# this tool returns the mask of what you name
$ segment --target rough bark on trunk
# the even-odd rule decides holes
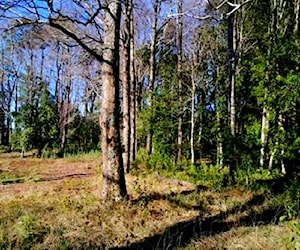
[[[130,151],[129,158],[131,163],[135,160],[136,152],[136,82],[135,69],[134,50],[135,46],[134,41],[134,19],[132,7],[133,5],[133,1],[131,0],[129,1],[130,7],[130,38],[129,36],[130,42],[130,82],[131,80],[130,89],[130,112],[131,110],[130,119],[131,128],[130,131]]]
[[[235,85],[236,63],[235,55],[236,49],[236,21],[235,12],[228,17],[228,53],[229,75],[230,97],[230,111],[229,109],[230,117],[230,128],[232,143],[232,154],[233,156],[230,163],[230,176],[233,181],[234,181],[234,176],[237,169],[237,159],[236,136],[236,114],[235,91]],[[229,12],[232,11],[232,7],[229,7]]]
[[[150,65],[149,84],[149,97],[150,95],[149,103],[150,109],[153,104],[154,96],[154,88],[156,69],[156,63],[155,59],[156,49],[157,36],[158,30],[157,32],[158,19],[158,15],[160,7],[160,1],[156,0],[153,6],[154,14],[154,18],[152,26],[152,34],[150,48],[150,62],[149,60]],[[153,133],[151,127],[149,133],[147,137],[147,142],[146,144],[148,155],[151,155],[152,151],[152,141]]]
[[[105,16],[103,21],[104,33],[103,61],[101,70],[102,74],[102,84],[103,88],[102,97],[102,102],[100,118],[102,157],[102,199],[117,201],[127,197],[127,191],[125,181],[125,177],[122,156],[122,149],[120,137],[119,110],[120,105],[119,94],[119,46],[120,30],[121,2],[111,0],[107,2],[107,7],[105,11]]]
[[[70,97],[72,84],[71,59],[72,58],[67,58],[66,69],[65,69],[67,73],[66,78],[65,86],[61,103],[62,108],[61,113],[62,118],[61,125],[61,143],[60,148],[62,156],[64,156],[65,147],[67,142],[68,129],[69,119],[69,111],[71,103]],[[71,53],[69,46],[67,51],[69,56]]]
[[[129,172],[130,164],[130,157],[129,157],[131,149],[131,141],[130,143],[131,138],[130,134],[131,128],[131,110],[130,106],[131,102],[130,98],[131,98],[130,94],[131,84],[130,65],[131,61],[130,44],[130,29],[131,7],[130,0],[126,1],[125,18],[124,23],[125,21],[125,29],[123,49],[124,60],[123,67],[123,71],[122,73],[123,77],[122,81],[123,89],[122,87],[123,95],[123,155],[123,160],[124,168],[127,173]]]
[[[177,144],[178,148],[177,160],[181,161],[182,155],[182,143],[183,139],[182,122],[182,117],[183,113],[181,109],[182,109],[182,80],[183,82],[182,75],[182,68],[183,60],[182,55],[182,51],[183,31],[182,33],[183,25],[183,15],[179,15],[178,18],[177,40],[178,61],[177,67],[178,73],[178,107],[179,105],[178,114],[178,140]],[[183,13],[182,0],[178,0],[178,13]]]

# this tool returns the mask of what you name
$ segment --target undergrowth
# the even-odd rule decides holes
[[[202,164],[194,166],[185,160],[160,167],[156,160],[154,167],[144,154],[140,154],[130,174],[126,176],[129,195],[129,201],[112,204],[101,202],[98,195],[99,165],[97,161],[98,153],[92,154],[58,160],[62,170],[70,164],[88,162],[89,168],[93,168],[93,176],[82,178],[65,178],[61,180],[19,183],[17,185],[27,185],[25,190],[14,191],[14,183],[0,186],[0,249],[79,249],[83,247],[89,249],[102,249],[114,247],[125,247],[125,249],[162,249],[180,247],[184,249],[279,249],[294,249],[299,247],[300,230],[299,215],[299,185],[297,180],[284,180],[277,172],[273,176],[265,171],[240,171],[237,176],[237,185],[228,187],[224,181],[228,175],[228,168]],[[48,161],[44,160],[34,161],[29,160],[17,161],[10,159],[0,166],[14,166],[9,175],[2,170],[0,176],[3,180],[18,178],[18,168],[22,169],[22,178],[34,178],[33,173],[37,166],[28,164],[26,168],[16,165],[28,163],[43,164],[38,173],[42,169],[50,173],[54,160]]]

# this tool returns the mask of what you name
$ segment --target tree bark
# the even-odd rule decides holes
[[[219,167],[223,167],[223,146],[221,122],[221,106],[219,98],[220,98],[220,92],[219,87],[217,82],[216,97],[216,111],[217,129],[217,164]],[[219,66],[217,66],[217,71],[216,69],[217,77],[220,73],[219,70]]]
[[[133,5],[133,1],[131,0],[129,1],[130,7],[130,38],[129,36],[130,42],[130,94],[130,121],[131,126],[130,135],[130,152],[129,156],[130,162],[131,163],[135,160],[136,154],[136,121],[137,117],[136,116],[137,114],[136,109],[137,105],[136,98],[136,75],[135,68],[134,51],[135,47],[134,38],[134,20]]]
[[[294,33],[297,35],[299,31],[299,24],[300,14],[299,16],[300,10],[300,0],[296,0],[298,1],[295,1],[295,22]]]
[[[269,122],[269,112],[266,107],[266,105],[264,102],[263,107],[262,121],[261,132],[261,141],[260,158],[260,166],[262,169],[265,165],[266,151],[267,142],[268,140]],[[265,92],[265,99],[267,95]]]
[[[153,7],[154,11],[154,18],[152,26],[152,34],[150,48],[150,64],[149,85],[149,96],[150,96],[149,101],[149,105],[150,109],[153,104],[154,96],[154,88],[156,69],[156,63],[155,59],[156,51],[156,46],[158,31],[157,32],[158,19],[158,15],[160,8],[160,0],[156,0],[154,3]],[[153,134],[152,129],[150,124],[150,130],[147,137],[147,146],[146,144],[148,155],[151,155],[152,151],[152,140]]]
[[[230,162],[230,177],[234,182],[234,176],[237,169],[237,159],[236,136],[236,112],[235,93],[236,61],[235,57],[236,47],[236,19],[235,12],[228,17],[228,53],[229,75],[230,98],[230,111],[229,109],[230,117],[230,128],[232,143],[232,154],[233,156]],[[232,11],[232,7],[229,7],[229,12]],[[236,3],[236,1],[233,2]]]
[[[103,88],[102,97],[102,102],[100,118],[101,137],[102,147],[102,199],[117,201],[127,197],[127,191],[125,181],[125,177],[122,156],[122,149],[120,137],[119,110],[120,105],[119,94],[120,87],[119,84],[119,49],[120,29],[121,7],[120,1],[109,0],[107,6],[103,23],[105,36],[104,37],[104,44],[102,70],[102,84]]]
[[[5,66],[4,57],[4,48],[1,48],[1,77],[0,81],[1,86],[0,93],[1,98],[0,101],[1,102],[0,109],[0,121],[1,137],[0,141],[1,145],[5,144],[5,90],[4,86],[5,76],[4,70]]]
[[[124,56],[123,71],[122,73],[123,77],[122,81],[123,85],[122,92],[123,90],[123,155],[123,162],[125,171],[128,173],[130,168],[130,161],[131,141],[130,143],[131,137],[131,98],[130,94],[131,86],[131,81],[130,66],[131,62],[130,43],[130,29],[131,9],[131,5],[130,0],[127,0],[125,10],[125,31],[124,35],[123,54]]]
[[[182,145],[183,139],[182,122],[182,118],[183,114],[182,109],[182,101],[183,103],[182,96],[182,80],[183,82],[182,75],[183,54],[182,52],[183,32],[182,33],[183,25],[183,15],[179,15],[178,18],[177,40],[178,63],[177,65],[178,75],[178,107],[179,105],[178,112],[178,140],[177,144],[178,148],[177,160],[181,161],[182,155]],[[178,13],[183,13],[183,11],[182,0],[178,0]]]
[[[195,164],[195,158],[194,141],[194,136],[195,120],[194,115],[195,117],[195,91],[196,89],[194,75],[194,70],[192,69],[191,79],[192,83],[192,95],[191,112],[191,136],[190,140],[191,154],[191,163],[194,164]]]

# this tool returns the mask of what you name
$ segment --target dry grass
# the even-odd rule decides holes
[[[200,240],[196,240],[190,243],[185,249],[206,249],[210,250],[217,249],[225,249],[238,250],[249,249],[280,250],[291,249],[290,238],[290,229],[285,225],[274,225],[270,226],[243,227],[235,228],[227,232],[217,235],[209,237],[205,237]]]
[[[115,204],[103,203],[98,199],[99,187],[99,160],[94,156],[49,160],[32,158],[20,159],[16,156],[3,153],[0,157],[0,182],[4,175],[14,176],[21,182],[17,183],[13,181],[6,184],[0,183],[0,249],[22,248],[26,249],[58,249],[107,248],[127,245],[129,249],[140,248],[149,249],[174,248],[174,246],[184,246],[188,249],[258,249],[262,248],[273,249],[274,244],[268,241],[272,235],[276,235],[272,240],[281,248],[289,234],[287,226],[271,226],[239,227],[245,217],[249,216],[249,205],[252,209],[261,207],[263,202],[259,200],[250,191],[232,190],[216,193],[209,191],[195,191],[195,186],[188,183],[178,183],[173,180],[162,178],[156,174],[152,174],[145,177],[126,175],[130,201]],[[210,237],[202,237],[201,228],[207,232]]]

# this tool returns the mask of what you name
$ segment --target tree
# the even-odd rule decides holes
[[[120,135],[119,114],[120,101],[119,100],[119,49],[120,29],[121,9],[121,3],[114,1],[108,1],[108,4],[104,19],[104,38],[103,63],[101,68],[103,79],[103,93],[102,91],[103,100],[101,108],[100,122],[102,141],[101,139],[102,153],[102,178],[102,198],[105,199],[119,200],[127,196],[125,181],[122,154],[122,148]]]
[[[48,25],[58,30],[79,44],[83,49],[97,60],[102,63],[101,70],[103,87],[100,119],[102,156],[102,199],[118,200],[127,196],[124,173],[122,155],[119,120],[120,105],[119,94],[119,50],[121,7],[121,3],[116,1],[94,2],[94,4],[75,1],[70,1],[73,12],[65,12],[65,5],[60,4],[55,4],[51,1],[43,0],[45,1],[32,2],[32,8],[28,9],[26,1],[8,1],[0,5],[1,16],[7,20],[16,20],[14,27],[32,25],[41,26]],[[86,14],[78,17],[77,13],[82,13],[82,11]]]
[[[182,155],[182,143],[183,139],[182,122],[183,111],[182,108],[183,104],[182,95],[183,73],[183,21],[183,16],[179,14],[178,19],[177,40],[178,66],[178,104],[179,108],[178,117],[178,152],[177,159],[181,161]],[[182,0],[178,0],[178,13],[183,13],[183,5]]]

